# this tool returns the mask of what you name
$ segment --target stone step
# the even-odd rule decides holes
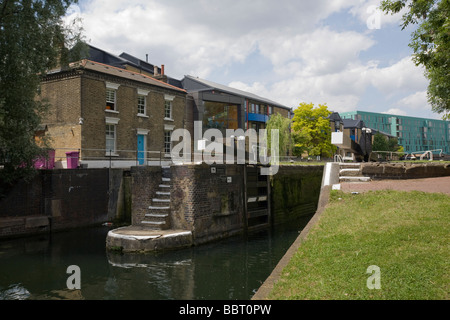
[[[161,226],[167,223],[163,222],[164,221],[149,221],[145,220],[140,222],[143,224],[145,224],[157,226]]]
[[[151,200],[155,203],[170,203],[170,199],[165,199],[155,198]]]
[[[164,182],[170,182],[171,180],[171,178],[167,178],[163,177],[162,180]]]
[[[169,185],[162,184],[158,186],[161,188],[171,188],[171,186]]]
[[[156,192],[156,195],[163,196],[170,196],[171,193],[169,192],[163,192],[160,191]]]
[[[152,218],[157,218],[155,219],[162,218],[166,218],[170,215],[166,214],[159,214],[149,213],[151,214],[146,214],[145,217]]]
[[[164,230],[168,229],[166,222],[159,222],[151,221],[147,221],[143,220],[145,221],[141,221],[141,225],[142,224],[151,229],[160,230]]]
[[[168,206],[149,206],[149,208],[147,209],[161,211],[166,210],[170,210],[170,207]]]
[[[339,163],[340,167],[361,167],[361,163],[349,163],[341,162],[343,163]]]
[[[340,182],[368,182],[372,179],[370,177],[352,176],[341,176],[343,177],[339,177]]]
[[[360,176],[361,174],[361,170],[359,169],[341,169],[339,173],[341,177],[342,176]]]

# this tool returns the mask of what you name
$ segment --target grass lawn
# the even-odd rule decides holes
[[[345,194],[340,191],[332,191],[330,202],[320,219],[283,271],[281,279],[277,282],[268,298],[273,299],[328,299],[332,300],[349,299],[369,299],[408,300],[449,299],[450,270],[449,266],[450,258],[449,245],[450,199],[449,195],[418,192],[380,191],[357,195]],[[373,274],[366,273],[369,266],[379,266],[381,289],[368,289],[368,279]]]

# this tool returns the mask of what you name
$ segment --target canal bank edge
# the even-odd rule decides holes
[[[269,276],[254,295],[251,300],[268,300],[268,296],[272,290],[275,284],[280,278],[283,270],[288,264],[294,255],[298,250],[303,241],[306,239],[311,229],[316,225],[329,201],[332,186],[340,179],[338,178],[339,172],[339,163],[327,163],[324,169],[318,205],[316,212],[309,222],[303,229],[300,234],[282,258]]]
[[[292,245],[277,265],[273,271],[265,281],[252,298],[252,300],[266,300],[273,288],[275,284],[280,278],[283,270],[297,251],[302,243],[307,237],[311,229],[316,225],[329,201],[330,193],[332,189],[337,185],[340,190],[340,164],[328,162],[325,166],[323,174],[322,183],[317,211]],[[447,161],[440,163],[364,163],[360,164],[362,173],[365,177],[369,177],[374,180],[395,179],[400,179],[404,180],[425,178],[450,176],[450,165]]]

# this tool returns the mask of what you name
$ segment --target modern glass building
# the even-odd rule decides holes
[[[410,153],[421,152],[429,150],[442,150],[444,154],[450,154],[450,121],[405,116],[359,111],[339,113],[342,119],[362,120],[366,127],[380,131],[398,138],[399,145],[403,146],[404,150]]]

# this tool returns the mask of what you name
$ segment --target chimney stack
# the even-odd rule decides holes
[[[161,65],[161,75],[164,76],[165,74],[164,70],[165,66],[163,65]]]
[[[154,66],[154,76],[157,76],[158,74],[158,67],[156,66]]]

